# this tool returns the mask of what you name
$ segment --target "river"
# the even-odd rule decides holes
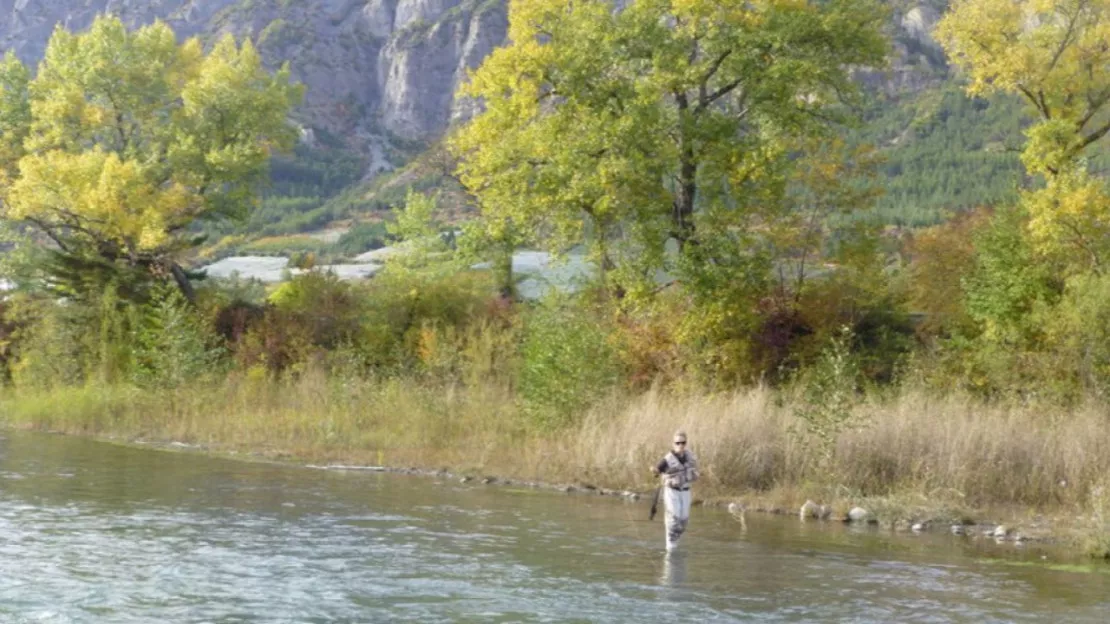
[[[661,521],[647,522],[647,505],[602,497],[473,484],[428,477],[316,469],[125,446],[48,434],[0,430],[0,622],[614,622],[739,621],[975,622],[1045,621],[1106,622],[1110,611],[1110,576],[1104,566],[1083,571],[1045,566],[1029,547],[971,548],[963,538],[947,535],[905,535],[754,514],[743,524],[723,510],[694,508],[690,531],[678,553],[664,555]]]

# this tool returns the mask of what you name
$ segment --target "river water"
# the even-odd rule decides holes
[[[664,555],[662,522],[647,522],[647,505],[593,496],[467,484],[425,477],[241,462],[202,455],[118,446],[79,438],[0,430],[0,622],[563,622],[754,621],[997,622],[1011,621],[1104,622],[1110,620],[1110,577],[1102,567],[1083,571],[1047,568],[1036,554],[1017,555],[1013,545],[983,552],[950,535],[905,536],[879,531],[750,514],[744,526],[725,511],[695,508],[690,531],[678,553]]]

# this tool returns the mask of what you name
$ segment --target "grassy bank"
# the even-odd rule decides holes
[[[885,521],[992,521],[1051,532],[1094,554],[1110,551],[1110,417],[1105,406],[1093,405],[1065,412],[1033,408],[990,406],[962,397],[937,398],[913,391],[855,406],[857,428],[839,434],[830,460],[797,432],[796,404],[790,396],[760,388],[713,396],[676,396],[655,392],[602,402],[571,427],[555,432],[537,429],[516,407],[510,390],[492,384],[473,388],[422,385],[414,380],[347,380],[311,373],[292,383],[234,378],[218,385],[154,392],[123,386],[0,394],[0,418],[9,425],[91,435],[181,441],[226,450],[248,451],[307,460],[416,466],[559,483],[589,483],[600,487],[646,489],[652,485],[647,468],[666,448],[670,434],[678,427],[686,428],[704,469],[699,496],[719,500],[740,500],[749,506],[795,508],[809,498],[843,511],[850,505],[864,505]]]

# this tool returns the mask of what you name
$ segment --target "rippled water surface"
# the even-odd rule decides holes
[[[679,554],[662,554],[662,523],[646,521],[646,505],[595,497],[466,484],[421,477],[321,470],[216,459],[200,455],[131,448],[53,435],[0,431],[0,622],[424,622],[872,621],[895,622],[1110,621],[1110,575],[1025,565],[1004,551],[977,554],[949,535],[915,537],[750,515],[744,527],[725,512],[695,508],[690,532]]]

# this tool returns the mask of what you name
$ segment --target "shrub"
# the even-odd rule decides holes
[[[16,386],[39,389],[79,385],[96,376],[115,378],[125,365],[122,359],[125,354],[118,345],[126,341],[125,314],[111,306],[113,314],[102,314],[104,306],[100,308],[47,299],[22,298],[12,303],[9,316],[18,329],[13,333],[9,347],[13,361],[11,368],[12,380]],[[110,299],[112,294],[106,292],[104,299]]]
[[[305,327],[311,344],[324,349],[332,349],[342,343],[351,341],[358,335],[361,312],[361,303],[356,296],[351,285],[331,273],[316,271],[310,271],[299,275],[280,285],[269,297],[271,304],[279,311]]]
[[[356,255],[368,251],[384,247],[392,239],[384,222],[364,223],[356,225],[342,235],[334,246],[336,252],[346,255]]]
[[[150,302],[141,308],[135,334],[133,353],[132,379],[140,385],[169,387],[177,387],[202,378],[219,374],[225,353],[216,335],[204,323],[199,313],[184,297],[176,287],[163,286],[156,289]]]
[[[458,273],[408,269],[399,265],[392,264],[361,288],[366,308],[359,340],[374,366],[396,370],[411,370],[423,366],[419,352],[422,334],[428,331],[445,331],[448,327],[460,331],[471,324],[491,315],[490,301],[493,293],[493,283],[487,274],[469,271]]]
[[[850,350],[853,339],[852,331],[846,325],[831,339],[814,366],[801,377],[801,402],[793,412],[803,425],[792,429],[800,443],[818,456],[818,466],[822,475],[828,475],[833,466],[836,445],[842,433],[852,428],[858,428],[862,424],[853,408],[858,401],[860,369]]]
[[[595,312],[581,305],[563,301],[553,300],[538,306],[525,318],[518,387],[526,412],[541,426],[553,428],[573,423],[592,404],[617,387],[623,377],[616,350],[611,345],[606,326]]]
[[[262,318],[251,326],[234,347],[236,361],[244,369],[265,370],[275,375],[290,370],[298,373],[308,361],[314,350],[310,330],[302,321],[294,315],[270,306],[265,312]]]

